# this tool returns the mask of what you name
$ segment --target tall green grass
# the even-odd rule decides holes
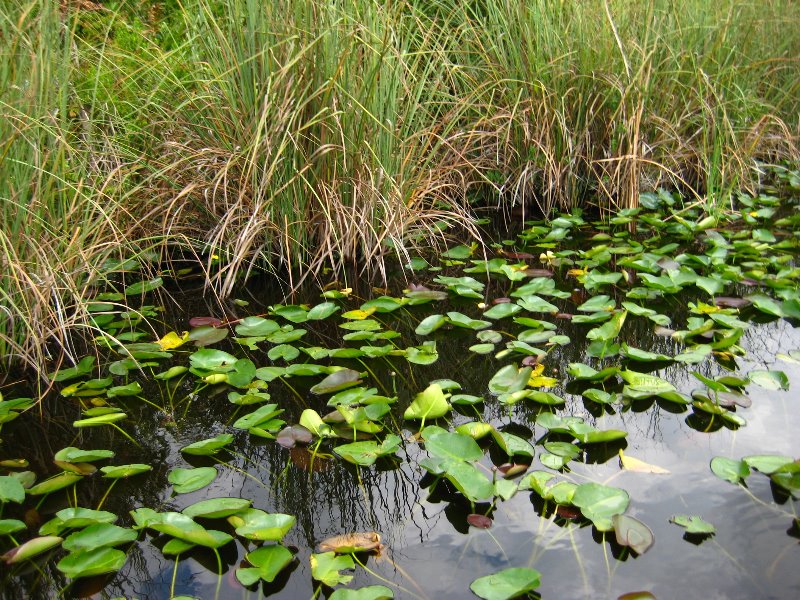
[[[106,2],[104,11],[59,13],[51,0],[10,0],[0,10],[0,250],[0,348],[5,362],[22,361],[35,368],[71,349],[69,331],[86,327],[85,301],[106,281],[108,261],[155,249],[167,260],[177,246],[206,262],[209,284],[224,297],[255,267],[288,273],[291,280],[356,263],[366,273],[381,273],[386,255],[401,256],[442,241],[448,225],[473,230],[471,212],[475,202],[505,209],[518,205],[542,214],[588,205],[607,212],[636,205],[641,191],[672,187],[710,211],[726,210],[733,191],[757,186],[760,162],[797,161],[800,130],[799,5],[791,0],[648,1],[604,0],[403,0],[386,3],[373,0],[162,0]]]

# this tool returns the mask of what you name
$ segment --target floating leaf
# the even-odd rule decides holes
[[[54,536],[42,536],[33,538],[22,544],[8,551],[0,557],[8,566],[32,558],[57,546],[64,540],[60,537]]]
[[[371,466],[379,457],[393,454],[400,444],[401,438],[394,434],[389,434],[381,444],[371,440],[342,445],[334,448],[334,452],[346,460],[355,464],[362,466]]]
[[[668,474],[670,471],[666,469],[647,463],[636,458],[625,455],[622,449],[619,450],[620,464],[621,468],[629,471],[660,474]]]
[[[375,532],[358,532],[340,535],[329,538],[319,543],[319,549],[323,552],[333,552],[339,554],[348,554],[366,552],[372,552],[381,548],[381,536]]]
[[[319,395],[332,393],[340,391],[356,385],[361,382],[361,376],[359,372],[351,369],[341,369],[329,375],[319,383],[312,387],[310,391],[315,394]]]
[[[609,531],[613,529],[612,516],[624,513],[627,508],[629,501],[628,493],[621,489],[594,483],[585,483],[577,486],[571,500],[572,504],[581,509],[582,514],[591,521],[599,531]]]
[[[496,395],[516,392],[525,388],[530,378],[532,371],[531,367],[518,368],[516,364],[512,363],[503,367],[493,375],[488,385],[490,391]]]
[[[209,456],[217,453],[226,446],[230,444],[234,439],[232,434],[220,434],[214,437],[195,442],[181,448],[181,452],[192,455],[203,456]]]
[[[150,280],[142,281],[133,284],[126,287],[124,291],[125,296],[138,295],[157,289],[163,285],[163,280],[160,276]]]
[[[102,547],[108,547],[115,546],[132,542],[136,540],[138,536],[137,532],[131,529],[123,528],[113,524],[100,522],[90,525],[80,531],[73,533],[66,538],[63,543],[63,547],[70,552],[86,551]]]
[[[626,515],[619,514],[612,517],[612,521],[615,533],[617,543],[621,545],[629,547],[639,555],[643,554],[653,546],[655,540],[653,533],[647,525],[637,519]]]
[[[711,461],[710,466],[715,475],[724,480],[734,484],[738,484],[750,474],[750,470],[748,466],[744,461],[738,460],[734,460],[724,457],[714,457]]]
[[[168,475],[168,481],[172,484],[176,493],[188,493],[202,488],[210,484],[216,478],[217,470],[213,467],[200,467],[196,468],[174,468]]]
[[[325,585],[332,587],[341,584],[349,583],[352,579],[352,575],[344,575],[339,572],[343,570],[356,568],[351,555],[337,555],[333,552],[326,552],[318,554],[311,554],[310,561],[312,577]]]
[[[789,389],[789,379],[783,371],[773,370],[755,370],[748,373],[749,380],[763,388],[771,390],[783,390],[785,391]]]
[[[705,535],[714,534],[716,531],[715,527],[698,516],[680,515],[676,515],[671,518],[670,521],[671,522],[685,528],[689,534],[694,534]]]
[[[478,596],[486,600],[508,600],[522,596],[536,589],[540,584],[541,575],[538,571],[528,568],[509,568],[493,574],[475,579],[470,585],[470,589]]]
[[[9,535],[26,529],[27,527],[25,523],[16,519],[0,519],[0,535]]]
[[[296,518],[291,515],[276,513],[267,513],[261,510],[250,508],[228,517],[228,522],[235,527],[237,535],[256,541],[280,541],[296,523]]]
[[[127,464],[129,465],[109,466],[101,467],[100,471],[104,473],[103,477],[111,479],[127,478],[135,475],[144,473],[152,470],[152,466],[143,464]]]
[[[183,509],[181,512],[186,515],[193,518],[199,517],[212,519],[217,518],[224,518],[240,512],[251,507],[251,501],[247,499],[233,498],[214,498],[200,501],[193,504]]]
[[[35,496],[47,494],[69,487],[84,478],[80,475],[68,472],[64,472],[47,479],[31,487],[26,491],[30,495]]]
[[[246,555],[246,560],[255,567],[254,569],[244,568],[237,569],[236,574],[237,579],[245,586],[251,585],[260,579],[268,583],[272,582],[278,575],[293,559],[293,555],[288,549],[281,545],[270,545],[261,547]]]
[[[416,328],[415,331],[416,335],[424,336],[428,335],[443,326],[447,321],[446,317],[440,314],[433,314],[422,320]]]
[[[25,496],[25,490],[21,482],[19,482],[16,478],[8,476],[0,476],[0,503],[5,503],[12,502],[20,504],[24,502]]]
[[[443,416],[449,412],[451,408],[445,397],[441,387],[437,384],[431,384],[422,392],[416,395],[413,401],[404,413],[403,418],[409,420],[418,420],[435,419]]]
[[[356,589],[351,589],[341,588],[334,591],[329,598],[329,600],[390,600],[394,598],[394,594],[392,590],[382,585],[373,585]]]

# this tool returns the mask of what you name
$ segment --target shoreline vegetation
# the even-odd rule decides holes
[[[35,372],[58,357],[75,358],[70,336],[92,332],[87,303],[134,265],[152,265],[147,277],[156,277],[177,251],[198,259],[215,294],[227,297],[253,269],[337,274],[355,262],[365,274],[380,274],[387,255],[406,259],[420,249],[444,243],[449,230],[475,231],[475,209],[488,206],[504,212],[523,206],[523,218],[582,208],[608,214],[637,206],[640,193],[668,189],[713,217],[734,209],[736,194],[756,191],[766,165],[800,162],[800,4],[789,0],[716,2],[533,0],[278,1],[244,0],[81,1],[7,0],[0,11],[0,350],[4,367],[25,366]]]

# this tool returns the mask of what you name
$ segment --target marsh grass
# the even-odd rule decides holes
[[[208,284],[223,298],[255,268],[289,273],[293,283],[328,269],[344,274],[354,262],[363,275],[381,275],[387,255],[402,258],[441,242],[454,229],[477,237],[471,217],[474,204],[524,209],[523,216],[590,206],[606,212],[637,206],[639,193],[666,186],[711,212],[730,209],[734,191],[755,189],[759,162],[798,161],[799,107],[800,6],[788,0],[672,3],[668,1],[430,0],[329,2],[320,0],[180,0],[106,3],[102,11],[60,11],[48,0],[12,0],[0,12],[0,219],[0,260],[4,274],[0,292],[0,349],[6,363],[21,361],[34,368],[70,349],[69,331],[86,327],[85,301],[112,276],[102,265],[154,250],[165,263],[178,247],[204,264]]]

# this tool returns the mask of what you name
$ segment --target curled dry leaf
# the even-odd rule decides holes
[[[620,465],[623,469],[636,472],[640,472],[658,474],[668,474],[670,471],[655,465],[652,465],[641,460],[625,455],[622,449],[619,450]]]
[[[381,536],[376,532],[356,532],[354,533],[344,534],[328,538],[319,544],[319,550],[322,552],[334,552],[338,554],[348,554],[353,553],[379,551],[381,547]]]

